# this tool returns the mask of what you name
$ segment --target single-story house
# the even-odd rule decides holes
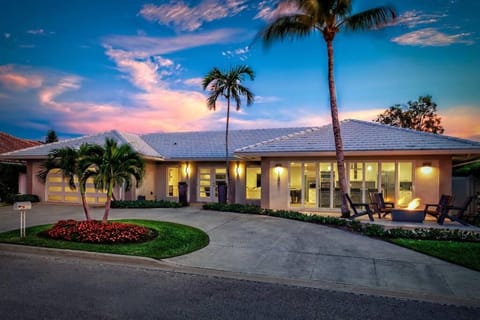
[[[229,134],[230,171],[235,191],[235,202],[257,204],[270,209],[320,210],[332,211],[339,210],[341,204],[333,135],[331,124],[319,127],[231,130]],[[349,193],[355,202],[368,202],[368,192],[375,191],[383,192],[386,201],[393,201],[399,206],[405,205],[414,198],[420,198],[422,203],[436,203],[441,194],[452,194],[452,162],[480,159],[480,142],[383,125],[378,123],[355,120],[343,120],[341,124]],[[128,191],[118,188],[115,192],[116,199],[160,199],[178,201],[180,182],[187,183],[188,202],[218,202],[217,184],[226,180],[225,157],[225,131],[158,133],[138,135],[113,130],[108,132],[66,140],[2,154],[0,158],[22,160],[27,163],[27,192],[38,195],[42,201],[55,202],[80,202],[77,192],[70,190],[58,172],[51,172],[45,185],[35,177],[50,150],[67,146],[77,147],[85,142],[103,144],[106,137],[114,138],[121,143],[128,143],[146,159],[146,176],[139,188]],[[102,204],[106,196],[89,184],[87,191],[88,202]]]

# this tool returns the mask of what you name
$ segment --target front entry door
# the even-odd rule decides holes
[[[210,202],[218,202],[218,188],[217,186],[218,182],[226,182],[226,169],[222,168],[200,167],[198,171],[199,176],[198,179],[199,184],[198,189],[198,197],[199,201]]]

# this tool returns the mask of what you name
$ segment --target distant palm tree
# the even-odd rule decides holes
[[[86,183],[88,179],[96,174],[96,170],[92,167],[92,163],[87,159],[99,153],[99,146],[88,144],[82,144],[78,150],[71,147],[66,147],[59,149],[54,149],[48,153],[48,157],[42,164],[41,169],[38,174],[40,180],[45,183],[49,172],[56,169],[61,171],[63,178],[66,178],[70,189],[76,190],[75,178],[78,178],[78,187],[86,220],[91,220],[88,204],[86,200]]]
[[[369,9],[359,13],[351,14],[352,8],[352,0],[286,0],[289,4],[293,4],[297,8],[297,12],[278,17],[258,34],[266,46],[270,45],[274,40],[307,36],[318,31],[322,36],[327,45],[328,67],[328,78],[331,114],[335,144],[342,203],[341,209],[343,217],[349,217],[349,212],[345,195],[347,188],[344,160],[343,145],[339,123],[335,84],[334,79],[334,62],[333,41],[337,33],[344,29],[354,31],[381,27],[394,20],[396,16],[395,10],[391,7],[385,6]]]
[[[253,70],[249,66],[241,65],[224,72],[215,67],[203,78],[202,84],[203,90],[210,89],[210,94],[207,100],[207,105],[209,110],[216,110],[216,102],[220,96],[224,97],[227,101],[226,129],[225,134],[225,154],[227,189],[229,193],[229,201],[233,203],[235,198],[230,178],[229,165],[228,136],[231,99],[234,99],[237,112],[241,107],[241,96],[246,97],[247,105],[251,105],[254,101],[254,94],[246,87],[241,84],[247,76],[250,80],[254,80],[255,75]]]
[[[145,170],[145,164],[140,154],[132,149],[130,145],[126,144],[118,145],[114,139],[106,138],[101,155],[97,155],[89,159],[90,163],[94,163],[96,170],[95,181],[95,185],[98,189],[107,191],[107,198],[104,215],[101,221],[107,223],[113,194],[113,189],[117,186],[125,184],[126,190],[130,189],[132,182],[132,178],[135,178],[137,188],[143,179]]]

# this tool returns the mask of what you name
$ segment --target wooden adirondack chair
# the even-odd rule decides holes
[[[442,211],[446,210],[447,206],[449,206],[452,201],[452,196],[448,195],[442,194],[438,203],[439,204],[426,204],[425,206],[424,213],[435,217],[435,218],[439,219],[441,214],[442,214]]]
[[[346,197],[349,204],[351,208],[354,213],[354,215],[350,216],[350,220],[364,215],[368,215],[370,221],[374,221],[372,209],[371,211],[369,204],[365,203],[353,203],[353,202],[348,194],[345,194]]]
[[[445,219],[448,218],[451,222],[455,221],[463,225],[464,225],[468,226],[469,224],[463,220],[464,218],[465,213],[473,200],[477,197],[475,196],[469,196],[465,201],[462,206],[458,207],[454,206],[446,206],[446,207],[440,214],[437,221],[439,225],[443,225]],[[456,211],[456,214],[452,214],[451,211]]]

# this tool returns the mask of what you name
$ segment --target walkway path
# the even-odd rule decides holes
[[[454,303],[480,306],[480,273],[458,266],[385,242],[327,227],[283,219],[263,216],[207,211],[193,207],[180,209],[112,209],[110,219],[125,218],[141,218],[177,222],[200,228],[209,234],[211,241],[207,247],[187,255],[163,260],[178,270],[186,272],[203,272],[221,276],[260,280],[346,291],[377,294],[447,303]],[[27,212],[27,226],[49,223],[68,218],[82,219],[82,208],[73,206],[35,205],[31,212]],[[0,212],[0,232],[18,228],[19,220],[18,213],[13,212],[10,207],[1,207]],[[96,218],[101,218],[102,209],[94,209],[93,213]]]

